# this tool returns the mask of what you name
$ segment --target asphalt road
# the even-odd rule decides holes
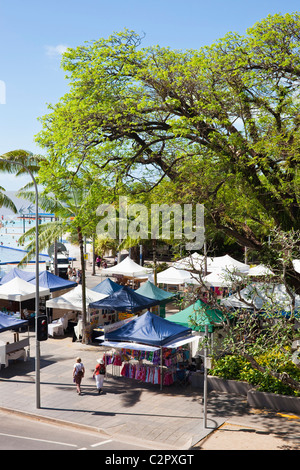
[[[30,419],[9,413],[4,413],[0,412],[0,450],[6,450],[10,451],[21,450],[49,450],[53,451],[64,450],[106,450],[110,451],[115,450],[142,450],[143,448],[130,444],[107,438],[99,433],[88,432],[81,429],[61,426],[45,423],[41,421]]]

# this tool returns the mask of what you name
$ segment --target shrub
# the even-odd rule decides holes
[[[213,361],[213,367],[209,372],[211,375],[220,377],[229,380],[245,381],[252,385],[259,391],[294,396],[300,396],[300,392],[296,391],[278,379],[274,378],[269,372],[261,372],[253,368],[249,362],[241,356],[233,355],[227,355],[219,359]],[[275,372],[286,372],[296,380],[300,380],[300,371],[292,362],[284,363],[279,359],[282,359],[280,355],[269,352],[258,358],[256,358],[257,362],[262,365],[267,369],[277,370]]]

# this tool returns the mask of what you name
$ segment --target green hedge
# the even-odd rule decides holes
[[[252,368],[251,364],[244,358],[240,356],[229,355],[213,361],[213,366],[209,373],[211,375],[221,377],[228,380],[244,381],[254,386],[259,391],[292,396],[300,396],[300,392],[294,390],[289,386],[284,384],[279,380],[273,377],[268,372],[264,373]],[[300,381],[300,370],[291,362],[284,365],[280,364],[280,359],[277,354],[270,353],[256,359],[257,362],[265,367],[271,368],[277,372],[286,372],[295,380]]]

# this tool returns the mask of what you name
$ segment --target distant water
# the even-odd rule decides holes
[[[17,208],[18,212],[17,214],[6,208],[0,206],[0,277],[17,264],[7,265],[5,263],[18,263],[22,260],[26,253],[26,244],[20,244],[19,239],[24,232],[35,226],[35,206],[28,201],[18,198],[15,191],[6,191],[5,194],[13,201]],[[70,257],[79,259],[79,248],[70,244],[65,240],[61,240],[66,246]],[[40,218],[40,224],[47,222],[49,222],[49,218],[43,217],[43,210],[39,208]],[[40,255],[40,261],[50,260],[45,249],[45,252]],[[33,218],[32,220],[26,219],[24,220],[20,218],[23,212],[25,215],[32,214]],[[32,266],[28,265],[28,269],[32,270]],[[90,248],[88,244],[88,252]]]
[[[28,219],[23,220],[15,216],[7,216],[6,218],[0,215],[0,246],[7,246],[12,248],[16,248],[25,249],[25,244],[21,244],[18,239],[27,231],[31,228],[35,227],[35,221],[33,218],[32,220]],[[42,217],[41,218],[40,223],[42,224],[50,220]]]
[[[33,227],[36,221],[23,220],[15,218],[11,216],[4,218],[0,217],[0,246],[7,246],[13,248],[19,248],[24,249],[24,243],[22,246],[19,242],[19,239],[23,233]]]

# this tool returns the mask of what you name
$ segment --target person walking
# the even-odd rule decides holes
[[[93,373],[93,378],[95,378],[98,394],[100,394],[102,390],[104,379],[104,378],[106,371],[105,363],[104,363],[103,359],[98,359],[97,362],[97,364]]]
[[[76,384],[77,392],[80,396],[81,394],[81,383],[83,376],[84,378],[85,369],[80,357],[77,357],[76,362],[74,365],[73,372],[73,380]]]

